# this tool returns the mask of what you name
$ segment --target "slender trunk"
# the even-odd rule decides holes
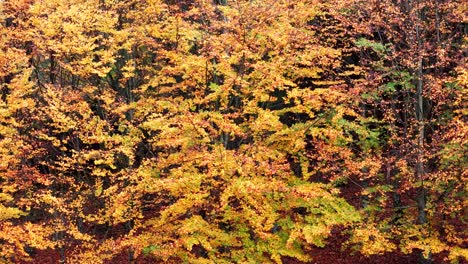
[[[416,113],[418,134],[417,137],[417,150],[416,173],[417,178],[420,183],[418,195],[416,199],[417,203],[418,211],[418,217],[417,221],[419,225],[425,225],[427,222],[426,206],[427,200],[427,192],[424,185],[425,172],[424,169],[424,140],[425,136],[424,129],[424,118],[423,95],[423,63],[421,54],[418,54],[417,84],[416,101]],[[423,252],[420,252],[419,255],[420,260],[418,261],[422,264],[432,263],[431,258],[431,254],[424,256]],[[416,28],[416,34],[418,45],[418,51],[420,51],[422,47],[422,43],[419,25]]]
[[[436,2],[436,9],[435,13],[436,17],[436,32],[437,42],[437,46],[439,46],[441,41],[440,28],[440,16],[439,5],[438,0]]]
[[[422,69],[422,60],[420,57],[419,61],[418,72],[417,95],[417,120],[418,124],[417,149],[416,177],[420,183],[418,197],[417,195],[418,219],[418,224],[425,225],[427,222],[426,206],[427,200],[427,192],[424,185],[424,179],[425,175],[424,168],[424,124],[423,101],[423,97],[422,92],[423,92]],[[421,264],[426,264],[431,263],[431,253],[426,258],[421,251],[419,256]]]
[[[54,52],[51,51],[49,55],[50,66],[49,71],[49,78],[51,83],[54,84],[55,84],[55,78],[56,80],[55,73],[55,59]]]
[[[133,249],[131,248],[129,248],[128,253],[128,259],[129,263],[134,263],[135,261],[135,253]],[[125,227],[128,233],[129,232],[133,229],[133,221],[131,220],[125,223]]]
[[[417,119],[418,125],[417,148],[417,152],[416,175],[419,182],[420,180],[420,189],[421,191],[418,198],[418,208],[419,210],[418,221],[421,225],[427,222],[425,211],[425,205],[424,174],[424,149],[424,136],[423,103],[423,97],[422,92],[423,88],[422,77],[422,59],[419,59],[417,87]]]
[[[65,241],[65,231],[61,229],[63,229],[64,219],[62,215],[61,217],[59,212],[55,212],[54,214],[54,218],[59,219],[60,219],[57,225],[58,230],[55,232],[54,237],[55,242],[56,240],[57,245],[57,249],[59,256],[59,263],[62,264],[66,263]]]

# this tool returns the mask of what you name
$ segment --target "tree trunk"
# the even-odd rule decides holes
[[[417,180],[420,182],[419,192],[417,198],[416,197],[418,212],[418,217],[417,221],[419,225],[424,225],[427,223],[426,204],[426,199],[427,193],[424,184],[424,179],[425,175],[424,168],[424,139],[425,135],[424,130],[424,118],[423,95],[423,63],[422,58],[420,54],[418,54],[417,84],[416,103],[416,113],[418,134],[417,137],[417,150],[416,173]],[[431,254],[424,256],[423,252],[419,252],[419,262],[422,264],[426,264],[431,263]],[[422,42],[419,30],[419,26],[416,27],[416,32],[418,44],[418,49],[421,50],[421,42]]]

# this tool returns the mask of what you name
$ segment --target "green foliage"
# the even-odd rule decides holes
[[[360,48],[369,48],[376,52],[377,53],[382,56],[386,54],[385,53],[389,51],[389,47],[388,46],[389,44],[384,45],[384,44],[377,42],[364,38],[360,38],[354,42],[355,45]]]

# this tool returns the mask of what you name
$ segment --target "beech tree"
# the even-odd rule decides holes
[[[460,243],[462,238],[455,239],[457,233],[453,219],[457,219],[464,223],[463,215],[464,211],[458,204],[463,201],[453,197],[464,193],[464,173],[459,171],[448,175],[445,168],[452,165],[461,168],[466,167],[466,159],[456,154],[464,147],[459,145],[453,149],[454,155],[448,163],[446,151],[452,145],[444,135],[465,135],[465,128],[447,125],[459,119],[453,115],[462,110],[457,102],[460,92],[466,89],[466,83],[457,80],[463,79],[465,64],[462,51],[464,46],[463,5],[460,1],[394,1],[388,2],[372,1],[364,3],[359,1],[342,3],[336,0],[337,5],[344,4],[333,10],[343,23],[352,27],[355,43],[360,52],[360,63],[365,69],[365,80],[362,84],[362,105],[364,113],[381,120],[388,131],[381,173],[382,177],[374,177],[374,189],[383,184],[392,187],[386,190],[391,196],[393,201],[391,219],[387,222],[379,217],[377,221],[387,224],[381,226],[380,230],[386,233],[394,233],[388,237],[396,238],[402,251],[406,253],[416,249],[421,251],[421,264],[430,262],[431,254],[446,251],[451,252],[449,258],[454,261],[460,256],[466,256],[466,251]],[[377,246],[377,253],[386,248]],[[354,241],[359,243],[359,234]],[[394,246],[386,249],[394,250]]]
[[[359,217],[331,186],[310,182],[305,138],[320,133],[312,127],[323,118],[309,109],[306,99],[313,98],[315,112],[330,112],[327,123],[336,110],[325,92],[328,88],[335,99],[344,94],[330,87],[340,81],[327,81],[318,74],[339,63],[339,51],[310,40],[317,50],[301,50],[299,44],[308,34],[307,20],[320,11],[309,4],[288,6],[286,2],[226,5],[208,4],[202,2],[169,4],[157,1],[112,3],[92,1],[26,3],[24,16],[20,21],[14,7],[11,11],[28,44],[28,85],[34,107],[25,108],[25,146],[37,145],[31,167],[48,180],[47,184],[35,185],[39,190],[31,208],[44,216],[34,220],[55,230],[41,236],[60,252],[62,262],[82,260],[96,263],[110,258],[122,251],[128,251],[130,259],[144,251],[162,259],[215,259],[281,262],[281,255],[307,260],[302,247],[309,245],[321,246],[334,225],[357,221]],[[297,85],[301,78],[311,78],[324,88],[313,91]],[[125,238],[106,236],[121,225],[125,226]],[[305,68],[321,59],[323,67]],[[286,38],[277,34],[278,29],[287,30]],[[26,224],[33,219],[31,213],[22,220]],[[301,169],[293,171],[291,164],[297,164]],[[291,9],[290,13],[278,12],[284,8]]]
[[[154,47],[148,46],[160,58],[152,68],[160,70],[138,92],[140,99],[136,104],[133,120],[140,120],[147,147],[153,154],[145,158],[134,177],[135,195],[158,202],[147,210],[157,208],[157,214],[135,226],[140,233],[124,242],[127,246],[138,247],[164,261],[180,259],[188,261],[247,262],[281,262],[281,256],[291,256],[305,261],[310,258],[303,251],[311,245],[323,246],[333,226],[357,221],[359,217],[343,199],[336,197],[334,189],[329,185],[312,182],[306,148],[308,136],[318,137],[321,131],[317,124],[335,123],[339,118],[333,119],[337,111],[331,101],[339,98],[345,103],[350,103],[344,93],[334,86],[342,81],[328,81],[319,74],[325,70],[334,75],[332,66],[339,66],[341,53],[315,39],[307,40],[314,30],[306,23],[321,11],[311,3],[291,4],[281,1],[255,3],[241,1],[234,3],[217,4],[198,2],[156,9],[157,13],[147,17],[162,17],[161,10],[173,12],[172,34],[161,34],[159,30],[144,28],[149,34],[143,43],[164,43],[168,50],[159,51]],[[307,78],[313,80],[319,88],[315,90],[299,86]],[[331,133],[329,147],[336,145],[339,136]],[[316,47],[316,49],[300,49],[302,44]],[[191,26],[192,21],[200,21],[196,27]],[[337,128],[335,133],[343,133]],[[287,9],[291,12],[278,12]]]

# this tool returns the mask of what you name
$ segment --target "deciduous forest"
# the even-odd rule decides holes
[[[465,263],[468,259],[467,145],[468,133],[467,2],[458,0],[36,0],[0,0],[0,263],[337,263]]]

